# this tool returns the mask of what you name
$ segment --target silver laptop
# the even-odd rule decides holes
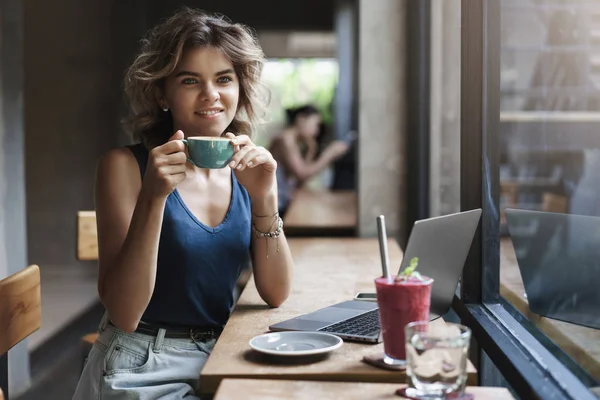
[[[530,310],[536,314],[581,325],[600,329],[600,291],[597,286],[600,279],[600,217],[575,215],[512,209],[505,210],[509,233],[514,246],[518,265],[523,281]]]
[[[481,209],[464,212],[417,221],[412,230],[400,270],[406,267],[412,257],[419,257],[418,272],[434,279],[431,298],[430,316],[432,320],[448,312],[462,272],[463,267],[481,216]],[[269,326],[272,331],[316,331],[332,333],[346,340],[373,343],[380,342],[380,329],[377,302],[349,300]]]

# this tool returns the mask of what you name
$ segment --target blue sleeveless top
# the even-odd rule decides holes
[[[226,322],[234,303],[233,292],[235,284],[243,266],[249,262],[251,234],[251,205],[249,195],[232,173],[232,192],[230,205],[224,220],[216,227],[210,227],[200,222],[187,207],[176,189],[167,197],[159,243],[157,270],[155,288],[148,306],[142,317],[142,321],[149,324],[190,327],[222,327]],[[137,159],[143,180],[148,158],[148,151],[141,143],[129,147]]]

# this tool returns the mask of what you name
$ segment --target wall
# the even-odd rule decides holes
[[[126,145],[131,143],[131,139],[125,133],[121,127],[120,122],[127,112],[125,98],[122,90],[123,86],[123,80],[126,70],[134,60],[139,51],[140,41],[144,36],[149,28],[148,23],[148,14],[150,10],[149,0],[130,0],[126,1],[115,1],[112,8],[111,29],[111,44],[113,57],[112,64],[112,89],[116,94],[114,102],[118,110],[117,115],[113,116],[114,130],[117,134],[117,145],[121,146]]]
[[[359,236],[376,236],[376,217],[381,214],[385,215],[388,235],[397,237],[402,244],[405,240],[401,235],[401,229],[405,222],[405,208],[404,191],[406,187],[406,171],[403,162],[406,137],[405,98],[405,61],[406,1],[390,0],[359,0],[359,142]]]
[[[23,55],[23,6],[21,0],[0,0],[0,279],[17,272],[26,266],[26,234],[25,211],[23,119],[23,75],[22,71]],[[9,393],[19,393],[29,384],[29,367],[27,353],[27,340],[10,349],[8,357],[9,385]],[[0,360],[0,374],[4,375],[3,366]],[[0,381],[4,387],[4,376],[0,376]]]
[[[25,3],[25,122],[28,253],[28,262],[39,264],[42,269],[48,264],[61,265],[76,263],[76,214],[78,210],[92,209],[95,166],[100,155],[116,144],[117,115],[120,95],[114,75],[113,60],[117,48],[111,39],[113,1],[99,0],[81,2],[77,0],[59,0],[50,2],[43,0],[32,0]],[[94,268],[88,264],[81,267]]]

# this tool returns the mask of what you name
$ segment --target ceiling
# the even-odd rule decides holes
[[[334,0],[303,0],[299,1],[281,0],[189,0],[185,2],[166,0],[150,0],[153,19],[159,19],[171,14],[177,8],[182,5],[203,9],[207,11],[222,13],[235,22],[241,22],[258,31],[266,30],[297,31],[332,31],[334,19]]]

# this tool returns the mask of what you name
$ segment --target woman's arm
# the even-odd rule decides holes
[[[96,181],[96,207],[99,253],[99,268],[98,289],[101,300],[108,311],[111,321],[119,328],[130,333],[135,330],[150,300],[155,284],[159,240],[166,198],[174,186],[185,178],[185,155],[181,141],[176,141],[152,150],[150,156],[143,186],[141,180],[138,165],[132,153],[127,149],[119,149],[108,152],[99,162]]]
[[[141,181],[136,160],[128,149],[118,149],[110,152],[99,161],[96,184],[96,211],[98,231],[99,261],[99,273],[98,288],[100,297],[110,316],[112,322],[121,329],[129,332],[134,331],[149,301],[155,284],[157,251],[164,206],[164,202],[156,201],[140,194]]]
[[[313,139],[306,143],[307,147],[307,151],[306,154],[304,158],[305,162],[310,163],[314,162],[315,158],[317,154],[318,148],[319,147],[317,142]]]
[[[336,141],[327,146],[318,158],[314,161],[310,162],[302,158],[302,156],[295,141],[290,137],[285,136],[280,139],[279,146],[281,146],[281,150],[278,158],[288,174],[296,178],[301,183],[309,179],[319,173],[335,160],[347,152],[349,146],[345,143],[341,141]]]
[[[254,278],[259,294],[264,301],[271,306],[276,307],[282,304],[288,296],[290,291],[292,278],[293,262],[288,244],[283,233],[277,237],[273,238],[257,237],[257,232],[272,232],[277,230],[278,213],[276,173],[277,163],[270,152],[262,147],[257,147],[247,135],[236,136],[228,132],[227,135],[235,146],[235,152],[230,165],[233,169],[239,183],[246,188],[252,202],[252,235],[251,250]]]
[[[287,298],[291,289],[293,269],[293,259],[285,236],[282,231],[280,236],[273,238],[257,237],[253,230],[252,236],[251,253],[252,257],[254,278],[258,292],[263,300],[272,307],[279,307]],[[275,194],[262,199],[252,199],[252,218],[254,228],[261,232],[270,232],[277,230],[277,198]]]

